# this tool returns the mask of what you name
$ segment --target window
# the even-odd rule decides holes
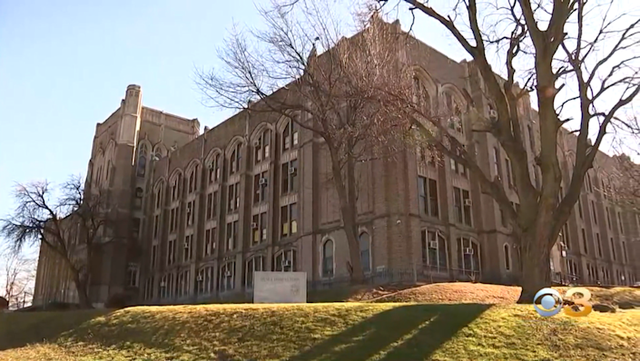
[[[628,262],[628,257],[626,243],[627,242],[623,241],[621,243],[624,263],[627,264]]]
[[[241,144],[237,143],[234,147],[231,153],[231,155],[229,161],[230,167],[229,171],[229,175],[237,174],[236,173],[240,171],[241,151]]]
[[[413,87],[415,98],[416,103],[419,109],[426,115],[431,114],[431,97],[427,89],[422,83],[418,77],[413,77]]]
[[[583,212],[581,199],[579,197],[577,205],[578,207],[578,211],[580,219],[583,219]]]
[[[173,239],[168,241],[167,261],[167,265],[171,265],[175,263],[176,261],[175,257],[176,249],[176,240],[173,240]]]
[[[196,165],[189,175],[188,186],[188,193],[191,194],[197,190],[197,178],[198,166]]]
[[[157,210],[161,209],[162,201],[161,203],[162,195],[162,186],[158,186],[156,189],[155,194],[155,209]]]
[[[282,137],[283,141],[282,146],[282,150],[283,152],[297,146],[298,142],[298,131],[295,122],[289,119],[282,133]]]
[[[154,217],[153,224],[153,238],[156,239],[158,238],[159,232],[159,215],[155,215]]]
[[[268,172],[267,171],[254,175],[254,192],[253,203],[255,204],[267,201],[268,193]]]
[[[531,125],[529,124],[528,123],[527,127],[529,142],[530,149],[532,153],[535,153],[535,139],[533,135],[533,130]]]
[[[208,180],[210,184],[215,182],[217,183],[220,179],[220,171],[221,167],[220,160],[220,154],[216,154],[211,162],[208,167],[209,171],[208,176]]]
[[[177,201],[180,197],[180,185],[182,181],[182,174],[177,174],[179,175],[175,178],[171,188],[171,195],[172,193],[171,201],[173,202]]]
[[[608,207],[605,207],[605,211],[607,222],[607,226],[610,231],[612,229],[612,225],[611,221],[610,212]]]
[[[139,237],[140,230],[141,220],[140,218],[133,218],[132,221],[132,234],[135,239],[138,239]]]
[[[183,261],[186,262],[192,259],[193,251],[193,234],[185,236],[184,244]]]
[[[228,212],[231,213],[235,213],[238,209],[240,205],[240,183],[238,182],[239,183],[235,183],[228,186]]]
[[[190,270],[185,270],[178,275],[178,281],[176,285],[176,293],[178,298],[181,298],[189,295],[190,291]]]
[[[469,191],[454,186],[454,209],[457,223],[460,223],[465,225],[472,226],[471,213],[471,202],[470,195]]]
[[[437,181],[433,179],[423,177],[419,177],[418,184],[419,182],[420,209],[422,213],[428,216],[439,218],[438,192]]]
[[[149,301],[153,299],[154,276],[150,276],[152,277],[147,278],[145,282],[144,291],[144,295],[143,297],[145,301]]]
[[[274,271],[279,272],[295,272],[297,268],[297,254],[296,250],[292,249],[288,249],[281,252],[277,254],[274,258]]]
[[[227,223],[227,237],[226,250],[234,250],[236,246],[237,241],[238,225],[238,220]]]
[[[620,234],[624,234],[624,229],[622,219],[622,215],[620,211],[618,211],[617,214],[618,224],[620,232]]]
[[[511,257],[510,248],[509,244],[504,244],[503,248],[504,252],[504,260],[505,270],[507,271],[511,271]]]
[[[326,278],[330,278],[334,276],[334,245],[333,240],[330,239],[325,241],[322,247],[322,277]]]
[[[260,214],[253,215],[252,222],[252,246],[259,244],[267,240],[267,214],[268,213],[264,212]]]
[[[603,257],[603,253],[602,248],[600,234],[598,233],[596,233],[596,241],[597,251],[598,257],[602,258]]]
[[[493,150],[493,158],[494,170],[494,174],[501,178],[501,174],[500,163],[499,158],[500,160],[499,151],[497,147],[494,147]]]
[[[614,242],[614,238],[612,236],[610,239],[610,246],[612,258],[615,262],[617,260],[617,256]]]
[[[508,223],[506,217],[506,216],[503,209],[499,206],[500,208],[499,207],[500,216],[500,220],[502,227],[508,227]]]
[[[281,192],[283,195],[286,194],[296,192],[298,187],[297,181],[298,169],[298,163],[297,159],[282,164],[282,168],[281,172],[282,178],[282,187]]]
[[[197,292],[199,295],[212,293],[214,290],[214,268],[210,266],[207,266],[199,270],[196,282],[197,280]]]
[[[214,228],[206,229],[205,232],[204,257],[206,257],[211,256],[216,247],[217,239],[217,231],[216,227],[212,227]]]
[[[445,92],[445,105],[447,110],[449,111],[450,115],[448,123],[449,128],[456,131],[460,133],[464,133],[462,121],[461,116],[462,116],[461,107],[454,99],[454,97],[451,92]]]
[[[138,158],[138,162],[137,175],[139,177],[144,177],[146,172],[146,157],[144,154],[140,154]]]
[[[223,292],[235,289],[235,262],[230,262],[221,266],[220,270],[219,285],[219,292]]]
[[[591,193],[593,189],[592,188],[592,182],[591,178],[589,174],[586,174],[585,177],[586,184],[586,188],[587,192]]]
[[[597,211],[595,202],[592,199],[591,204],[591,208],[593,220],[596,225],[598,224]]]
[[[360,259],[362,267],[364,273],[367,273],[371,271],[372,264],[371,259],[371,250],[370,235],[366,232],[360,233],[359,239]]]
[[[152,270],[156,268],[157,262],[157,250],[158,246],[155,244],[153,244],[152,247],[151,251],[151,255],[150,266]]]
[[[136,207],[140,207],[142,206],[142,202],[143,194],[144,192],[142,188],[138,187],[135,190],[135,196],[134,203]]]
[[[288,205],[281,207],[281,236],[282,238],[290,236],[297,233],[297,217],[298,219],[297,203],[293,203]]]
[[[255,165],[266,159],[269,158],[271,132],[270,130],[266,130],[261,133],[259,138],[254,142],[254,159]]]
[[[466,237],[461,237],[457,239],[458,243],[458,268],[463,272],[480,272],[480,249],[478,243]]]
[[[588,254],[588,246],[586,232],[584,228],[581,229],[582,234],[583,248],[584,253],[587,254]]]
[[[159,293],[160,291],[160,298],[164,299],[172,297],[174,288],[175,278],[173,273],[169,273],[164,275],[161,279]]]
[[[562,243],[567,250],[571,249],[570,239],[569,238],[568,223],[565,223],[563,226],[559,235],[559,238]]]
[[[507,181],[508,186],[513,187],[514,185],[513,168],[512,170],[511,162],[509,158],[505,158],[505,167],[506,171]]]
[[[186,206],[186,224],[187,226],[191,226],[194,224],[195,220],[195,200],[188,202]]]
[[[253,288],[254,282],[254,273],[257,271],[264,271],[264,256],[256,256],[248,260],[245,273],[246,277],[245,282],[245,287],[249,288]]]
[[[130,263],[127,268],[127,286],[130,287],[138,287],[139,277],[139,268],[138,264],[134,263]]]
[[[423,264],[439,271],[447,269],[447,259],[448,245],[445,239],[439,231],[429,230],[424,230],[421,232],[422,260]]]
[[[170,210],[170,220],[169,229],[170,233],[174,233],[177,229],[178,221],[179,207],[177,206]]]
[[[217,214],[217,205],[218,193],[219,192],[215,191],[207,194],[206,209],[206,219],[208,220],[212,220]]]

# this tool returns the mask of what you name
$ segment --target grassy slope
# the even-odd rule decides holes
[[[225,360],[230,359],[281,360],[342,360],[349,361],[372,360],[578,360],[640,360],[640,310],[623,311],[613,314],[593,313],[586,317],[578,319],[560,315],[548,319],[540,317],[527,305],[353,303],[300,305],[216,305],[132,308],[113,312],[93,311],[58,313],[0,314],[0,351],[0,360],[40,361],[93,360]],[[43,337],[52,342],[42,342]]]

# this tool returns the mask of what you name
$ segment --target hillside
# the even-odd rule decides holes
[[[0,361],[141,360],[292,360],[338,360],[353,361],[376,360],[436,360],[441,361],[464,360],[640,360],[640,310],[620,310],[613,314],[593,313],[583,318],[571,318],[563,315],[547,318],[539,317],[530,305],[498,304],[465,303],[450,304],[379,303],[380,299],[373,299],[377,302],[351,302],[298,305],[212,305],[157,307],[137,307],[116,311],[95,310],[89,311],[0,314]],[[486,285],[467,285],[465,293],[460,290],[441,302],[453,301],[463,293],[469,296],[476,288],[478,300]],[[418,292],[417,288],[395,292],[395,297],[430,293]],[[437,287],[444,289],[453,285],[445,284]]]

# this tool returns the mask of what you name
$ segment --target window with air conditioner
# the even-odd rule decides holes
[[[425,230],[421,230],[422,257],[423,266],[428,267],[434,271],[443,271],[447,269],[448,264],[447,260],[448,248],[448,244],[443,234],[437,230]]]

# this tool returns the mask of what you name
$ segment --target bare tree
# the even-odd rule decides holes
[[[293,3],[272,3],[271,8],[261,9],[261,14],[268,27],[266,31],[252,30],[248,32],[234,31],[218,54],[223,68],[197,72],[198,83],[206,96],[218,107],[248,110],[253,113],[269,114],[290,119],[295,125],[308,130],[323,143],[324,151],[328,152],[331,165],[331,179],[338,195],[343,228],[348,242],[350,259],[353,270],[351,277],[354,282],[362,282],[363,276],[358,238],[358,169],[364,162],[393,156],[408,126],[407,120],[391,112],[377,92],[382,88],[392,92],[399,69],[389,65],[395,64],[398,52],[395,27],[388,27],[376,16],[357,16],[357,34],[349,39],[342,37],[341,21],[332,12],[331,2],[300,0]]]
[[[80,306],[84,308],[90,308],[91,304],[88,293],[91,264],[99,242],[105,239],[110,222],[115,222],[114,211],[107,204],[107,195],[99,192],[85,192],[81,177],[73,177],[56,189],[46,181],[18,185],[14,195],[17,205],[16,209],[7,218],[0,220],[0,232],[11,244],[12,251],[17,254],[27,244],[43,245],[54,254],[69,272],[78,294]]]
[[[521,260],[521,302],[530,302],[538,290],[549,285],[551,281],[549,257],[562,226],[566,223],[579,197],[586,172],[592,167],[594,158],[605,137],[614,126],[624,127],[629,125],[620,120],[619,113],[629,106],[640,91],[637,45],[640,39],[638,18],[629,20],[623,15],[613,15],[616,1],[576,0],[496,0],[488,2],[473,0],[452,1],[450,9],[445,8],[447,2],[439,2],[440,7],[429,1],[401,0],[397,5],[407,4],[415,22],[422,15],[434,20],[447,30],[473,59],[473,65],[482,79],[486,101],[495,107],[495,117],[484,117],[485,112],[473,107],[466,110],[474,125],[473,132],[489,132],[497,139],[511,161],[516,191],[520,202],[518,210],[512,205],[502,182],[493,178],[479,167],[473,155],[442,124],[438,117],[429,117],[427,122],[414,120],[414,124],[439,151],[470,169],[484,192],[490,194],[506,212],[520,250]],[[532,93],[537,100],[541,144],[534,158],[536,167],[530,167],[522,127],[524,118],[517,108],[527,93]],[[574,146],[575,166],[571,171],[569,186],[561,193],[562,175],[558,156],[559,132],[562,126],[570,128],[577,138]],[[497,69],[504,69],[504,79],[497,76],[493,66],[496,53],[501,63]],[[538,167],[541,173],[541,184],[537,187],[532,176]]]
[[[0,253],[0,259],[2,259],[2,274],[0,277],[4,280],[3,291],[4,293],[3,297],[8,300],[9,304],[17,308],[25,305],[27,301],[31,301],[35,279],[35,270],[36,264],[34,259],[21,254],[12,252],[6,250]]]

